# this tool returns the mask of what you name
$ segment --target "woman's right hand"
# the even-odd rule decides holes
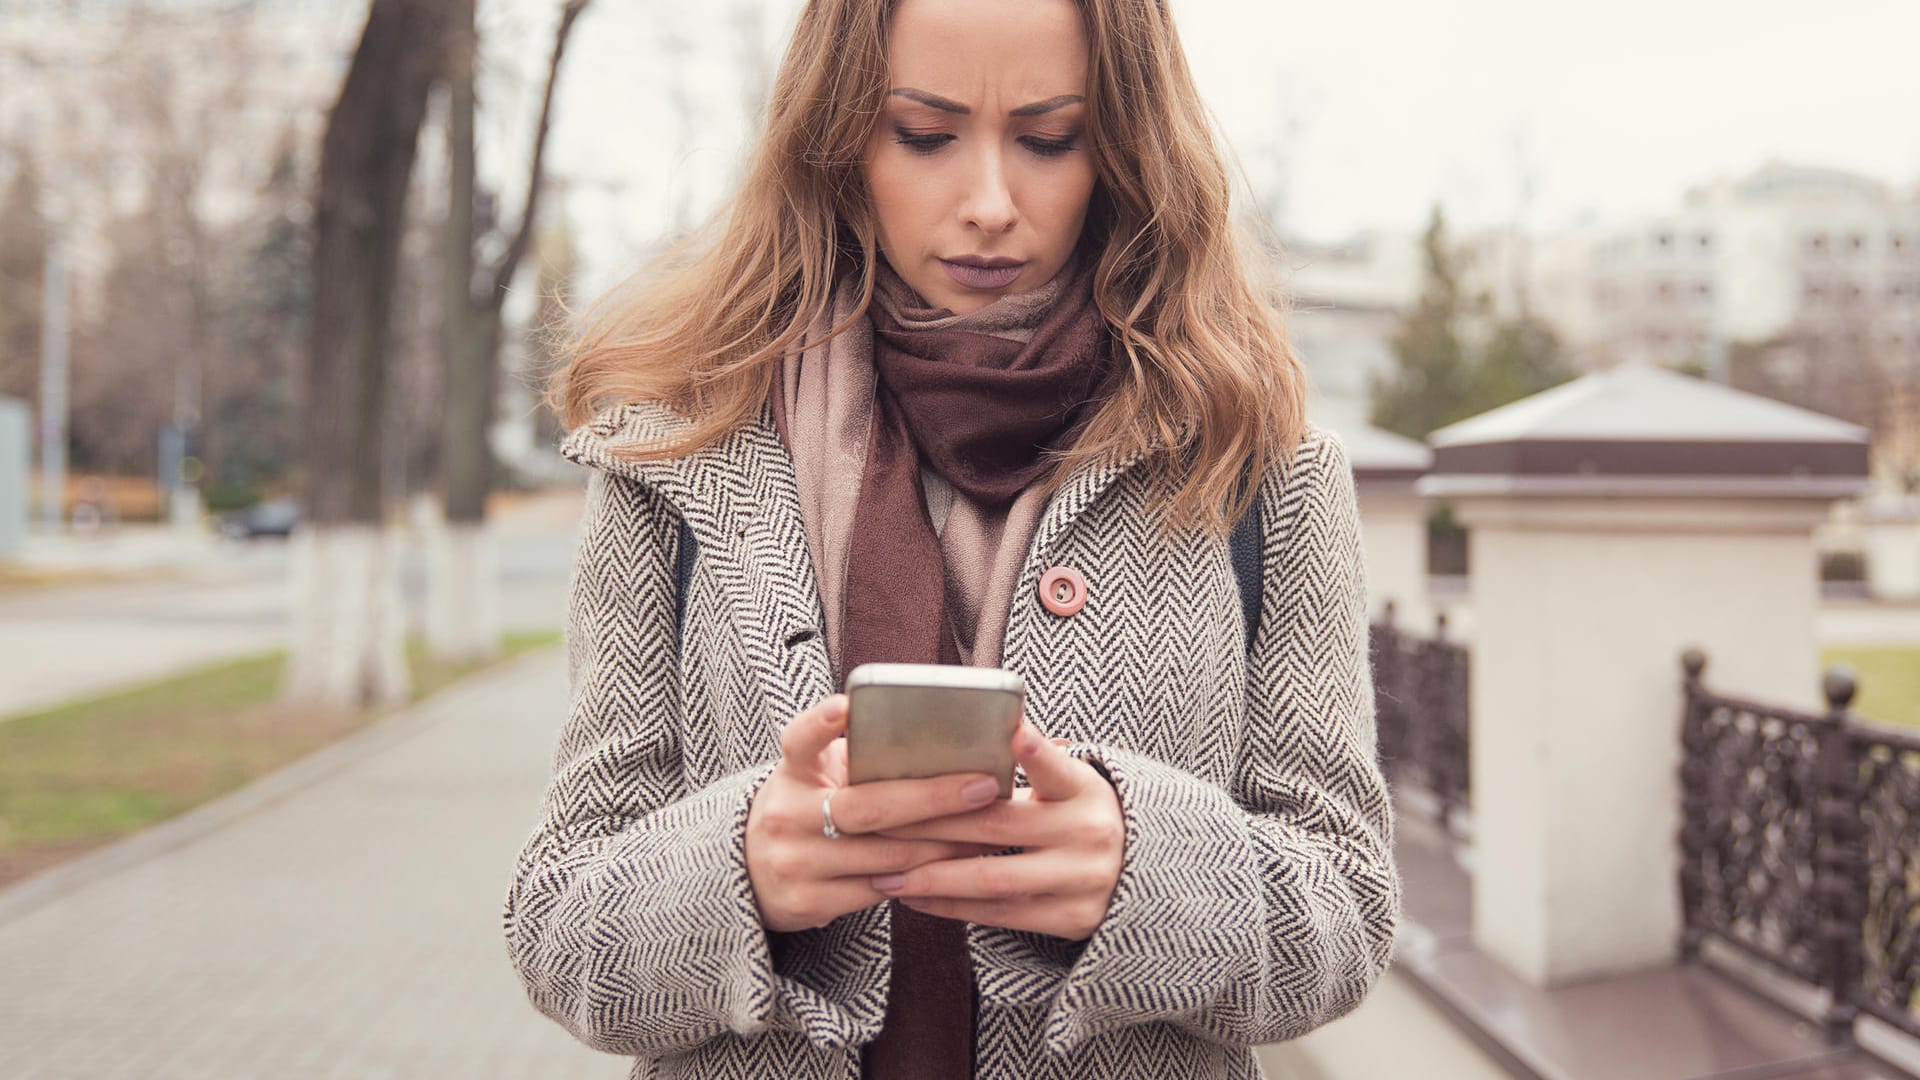
[[[745,843],[747,870],[764,926],[770,931],[787,932],[822,926],[840,916],[890,899],[870,886],[872,876],[903,872],[935,860],[984,855],[996,850],[982,845],[922,840],[899,840],[869,835],[924,820],[976,810],[994,801],[998,783],[985,773],[953,774],[923,779],[876,781],[848,786],[844,734],[848,698],[835,694],[793,719],[781,733],[782,759],[751,801]],[[822,802],[830,795],[837,838],[829,839],[823,829]]]

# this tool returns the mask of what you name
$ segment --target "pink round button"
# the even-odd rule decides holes
[[[1038,589],[1043,606],[1057,616],[1066,617],[1074,615],[1083,607],[1088,595],[1088,588],[1084,577],[1076,570],[1062,566],[1056,566],[1046,571],[1041,577]]]

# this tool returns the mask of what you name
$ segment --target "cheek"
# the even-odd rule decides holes
[[[1077,231],[1088,210],[1096,179],[1092,164],[1090,160],[1080,167],[1059,165],[1037,178],[1033,188],[1033,207],[1044,220],[1049,230],[1056,229]]]
[[[930,193],[927,178],[917,175],[894,156],[883,151],[868,159],[864,170],[876,225],[882,241],[891,247],[901,243],[910,243],[923,227],[917,218],[924,215]]]

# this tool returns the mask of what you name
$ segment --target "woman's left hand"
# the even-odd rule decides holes
[[[1087,940],[1103,920],[1122,867],[1125,825],[1116,792],[1099,771],[1070,755],[1023,721],[1013,743],[1017,762],[1025,769],[1030,786],[981,809],[925,821],[879,834],[902,839],[940,840],[1024,849],[1016,854],[932,861],[904,873],[871,878],[874,888],[920,911],[952,919],[1044,933],[1072,940]]]

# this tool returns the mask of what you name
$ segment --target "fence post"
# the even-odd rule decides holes
[[[1853,1023],[1859,1013],[1858,999],[1864,961],[1863,950],[1866,881],[1858,758],[1854,746],[1850,705],[1857,691],[1857,679],[1851,668],[1836,664],[1824,676],[1823,687],[1829,710],[1818,739],[1814,896],[1819,914],[1820,955],[1831,1002],[1823,1020],[1829,1044],[1850,1042]]]
[[[1426,649],[1424,687],[1428,692],[1422,705],[1427,731],[1426,757],[1433,789],[1439,803],[1439,824],[1452,836],[1454,812],[1459,802],[1463,778],[1456,775],[1450,702],[1454,701],[1453,673],[1448,654],[1447,632],[1448,617],[1444,611],[1436,614],[1436,629],[1433,641]]]
[[[1696,960],[1704,933],[1701,908],[1704,892],[1704,861],[1711,809],[1708,786],[1709,767],[1705,759],[1707,748],[1705,691],[1701,680],[1709,659],[1699,647],[1689,647],[1682,653],[1683,685],[1683,706],[1681,728],[1682,756],[1679,770],[1682,811],[1679,839],[1681,854],[1679,882],[1682,919],[1679,954],[1682,963]]]
[[[1405,779],[1405,760],[1408,754],[1402,669],[1402,649],[1395,624],[1396,602],[1389,598],[1383,605],[1382,621],[1370,627],[1369,649],[1375,705],[1377,748],[1381,767],[1391,780]]]

